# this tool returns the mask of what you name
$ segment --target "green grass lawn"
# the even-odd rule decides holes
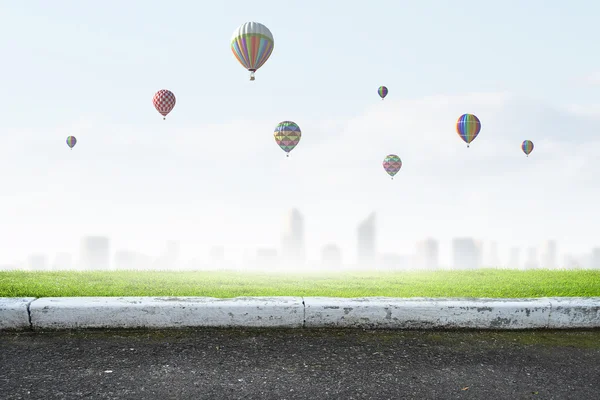
[[[534,270],[524,271],[514,270],[482,269],[473,271],[395,272],[352,272],[304,275],[294,274],[217,272],[109,271],[79,272],[67,271],[45,272],[7,271],[0,272],[0,297],[57,297],[80,296],[204,296],[222,298],[242,296],[318,296],[341,297],[481,297],[506,298],[529,297],[591,297],[600,296],[600,270]]]

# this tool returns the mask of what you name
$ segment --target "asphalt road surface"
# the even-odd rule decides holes
[[[34,333],[0,333],[0,399],[269,399],[487,399],[568,399],[589,400],[600,399],[600,331],[572,332],[473,332],[326,330],[234,330],[204,329],[165,331],[93,331]]]

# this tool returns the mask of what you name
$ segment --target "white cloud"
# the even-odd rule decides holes
[[[583,78],[583,81],[588,84],[595,85],[600,85],[600,71],[595,71],[591,73]]]
[[[600,120],[600,104],[589,104],[585,105],[575,104],[567,108],[572,115],[590,119]]]

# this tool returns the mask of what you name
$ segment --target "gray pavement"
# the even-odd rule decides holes
[[[0,398],[5,399],[368,399],[600,399],[600,331],[412,331],[293,329],[228,329],[207,328],[199,330],[139,331],[81,331],[0,333]]]

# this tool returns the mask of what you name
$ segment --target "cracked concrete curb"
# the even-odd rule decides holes
[[[0,330],[14,329],[16,330],[29,329],[31,325],[29,317],[29,306],[35,299],[34,297],[22,298],[0,298]]]
[[[310,328],[417,329],[481,329],[504,330],[539,329],[575,329],[600,328],[600,297],[588,298],[483,299],[463,298],[394,298],[378,297],[356,298],[306,297],[243,297],[224,299],[201,297],[67,297],[63,298],[0,298],[0,330],[51,330],[101,328],[150,328],[221,327]]]

